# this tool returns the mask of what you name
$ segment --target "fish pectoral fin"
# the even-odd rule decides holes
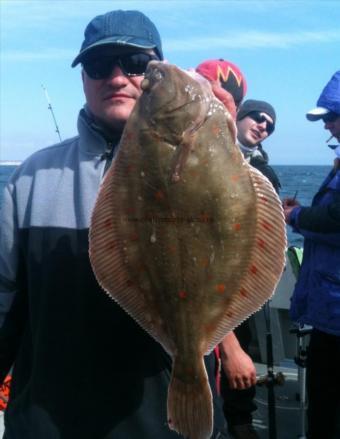
[[[178,151],[175,156],[174,163],[171,174],[171,182],[175,183],[180,180],[182,171],[188,159],[190,152],[192,149],[196,139],[196,130],[194,133],[187,129],[182,136],[182,140],[176,149]]]
[[[179,357],[174,359],[171,379],[168,394],[168,418],[169,428],[190,439],[206,439],[211,437],[213,429],[213,415],[212,396],[205,367],[203,356],[199,359],[199,364],[194,364],[190,372],[190,365],[181,364]]]

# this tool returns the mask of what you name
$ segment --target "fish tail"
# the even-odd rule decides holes
[[[169,428],[189,439],[210,439],[213,429],[213,413],[212,396],[204,363],[203,356],[195,364],[191,370],[187,365],[180,364],[179,359],[174,358],[172,375],[168,392],[168,418]]]

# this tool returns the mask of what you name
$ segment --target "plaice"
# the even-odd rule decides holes
[[[232,119],[223,106],[214,96],[208,83],[201,78],[190,76],[173,65],[151,61],[142,85],[144,90],[127,122],[115,160],[104,179],[94,208],[90,230],[90,260],[99,284],[115,300],[150,334],[160,343],[173,359],[172,375],[168,392],[168,426],[190,439],[207,439],[212,435],[213,419],[211,394],[203,359],[227,333],[262,306],[272,296],[283,269],[286,244],[285,226],[281,203],[268,180],[246,162],[235,143],[235,128]]]

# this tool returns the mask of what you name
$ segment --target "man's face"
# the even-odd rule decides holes
[[[249,115],[238,121],[237,122],[237,129],[238,131],[237,136],[240,143],[245,146],[250,148],[255,146],[260,143],[268,137],[272,132],[269,127],[273,125],[273,119],[267,114],[263,112],[253,112],[256,113],[256,117]]]
[[[108,130],[117,131],[122,131],[126,122],[129,117],[138,97],[141,95],[141,83],[143,79],[143,75],[135,76],[127,76],[119,65],[114,65],[110,74],[103,79],[92,79],[86,72],[86,61],[84,61],[84,68],[82,72],[83,87],[86,98],[87,104],[96,121],[105,126]],[[109,55],[105,53],[98,52],[91,56],[91,63],[95,60],[101,62],[102,57]],[[112,54],[112,57],[127,54],[136,53],[136,50],[126,49],[122,52]],[[146,53],[153,54],[153,52],[147,51]]]
[[[325,125],[324,128],[330,131],[331,134],[339,141],[340,141],[340,115],[334,120],[330,121],[324,120]]]

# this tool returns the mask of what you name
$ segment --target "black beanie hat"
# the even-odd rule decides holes
[[[271,117],[273,121],[273,122],[275,126],[276,120],[276,114],[274,108],[268,103],[264,101],[254,100],[247,100],[242,104],[241,105],[237,114],[237,120],[240,120],[247,116],[249,113],[254,112],[261,112],[265,113]]]

